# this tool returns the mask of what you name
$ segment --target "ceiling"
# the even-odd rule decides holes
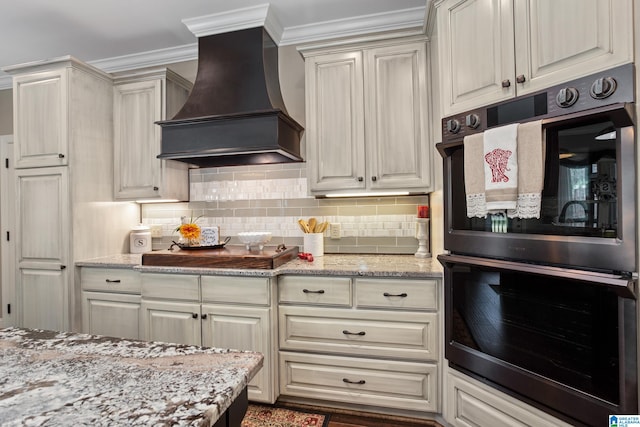
[[[295,44],[334,37],[405,28],[424,22],[427,3],[432,0],[173,0],[12,0],[10,6],[4,6],[0,17],[0,69],[8,66],[69,55],[109,72],[138,68],[142,65],[156,65],[184,60],[195,59],[197,52],[197,38],[182,21],[202,17],[230,12],[236,13],[250,7],[268,4],[269,14],[274,16],[283,31],[280,40],[276,40],[280,45]],[[0,71],[0,89],[11,87],[10,76]]]

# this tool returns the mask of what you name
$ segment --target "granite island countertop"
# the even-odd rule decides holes
[[[316,258],[311,262],[299,259],[292,260],[274,270],[257,269],[211,268],[142,266],[141,264],[142,255],[138,254],[121,254],[80,261],[75,264],[80,267],[93,267],[126,268],[147,272],[174,273],[213,275],[253,276],[272,277],[285,274],[308,275],[324,275],[384,277],[423,278],[437,278],[441,277],[443,269],[435,257],[425,258],[418,258],[412,255],[380,255],[358,254],[327,254]]]
[[[14,328],[0,329],[0,425],[36,425],[59,426],[74,425],[113,426],[150,425],[211,426],[227,410],[262,366],[263,357],[260,353],[193,346],[128,340],[83,334]]]

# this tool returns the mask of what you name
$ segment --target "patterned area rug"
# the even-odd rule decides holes
[[[327,427],[329,421],[330,415],[321,413],[311,412],[306,412],[296,409],[263,405],[249,404],[246,414],[242,422],[242,427]]]

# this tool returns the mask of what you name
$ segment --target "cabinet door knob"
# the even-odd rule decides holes
[[[119,279],[111,280],[113,279],[105,279],[106,283],[121,283],[121,280]]]
[[[159,187],[155,186],[153,188],[154,191],[158,191],[159,189]]]
[[[504,79],[506,80],[502,80],[501,84],[502,88],[506,88],[510,87],[511,84],[509,79]]]
[[[206,313],[204,314],[202,314],[201,318],[204,320],[206,320],[208,316]]]
[[[60,268],[60,270],[64,270],[68,267],[65,265],[61,265]]]
[[[61,159],[65,157],[65,155],[61,153],[60,153],[59,152],[58,157]]]
[[[343,378],[343,382],[351,384],[355,384],[362,385],[366,383],[366,381],[365,380],[353,381],[346,378]]]
[[[523,74],[516,76],[516,82],[520,84],[524,83],[526,80],[525,76]]]
[[[192,318],[194,319],[196,319],[200,316],[196,313],[192,313]]]
[[[372,176],[371,180],[372,178],[372,181],[376,182],[374,181],[377,181],[377,177],[376,176]]]
[[[357,181],[361,182],[365,179],[361,176],[359,176],[358,178],[357,176]]]

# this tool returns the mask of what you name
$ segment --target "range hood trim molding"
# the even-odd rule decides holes
[[[269,3],[213,14],[206,15],[192,18],[183,19],[182,23],[198,38],[206,36],[230,32],[245,29],[259,27],[264,27],[278,47],[282,39],[284,29],[272,10]]]

